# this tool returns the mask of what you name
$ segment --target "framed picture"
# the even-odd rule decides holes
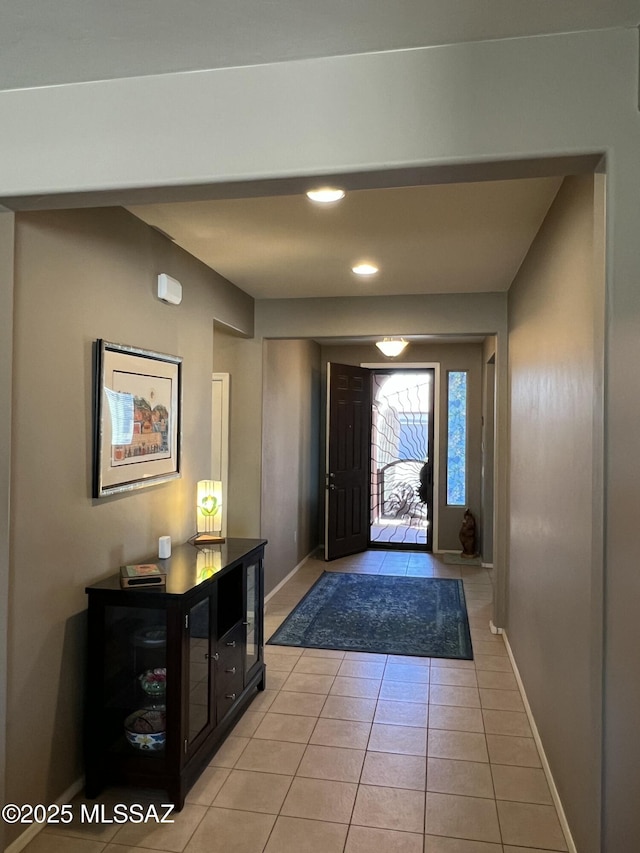
[[[180,465],[181,374],[182,358],[107,342],[100,339],[95,344],[95,376],[94,385],[95,419],[93,497],[98,498],[163,482],[181,476]]]

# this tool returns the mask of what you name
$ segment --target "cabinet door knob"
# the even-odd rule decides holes
[[[235,700],[236,698],[236,694],[234,693],[230,693],[232,694],[226,694],[225,698],[232,700]]]
[[[234,641],[226,642],[226,646],[230,647],[235,648],[236,644],[236,643],[235,639]]]
[[[235,666],[225,670],[226,673],[235,674],[236,672],[236,668]]]

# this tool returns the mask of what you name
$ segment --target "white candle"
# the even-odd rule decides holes
[[[160,536],[158,542],[158,555],[160,559],[165,559],[171,556],[171,536]]]

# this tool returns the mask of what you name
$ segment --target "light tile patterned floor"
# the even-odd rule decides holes
[[[313,558],[271,599],[266,610],[265,636],[269,637],[323,570],[463,578],[475,656],[472,662],[266,646],[267,690],[259,694],[189,794],[186,805],[172,826],[137,825],[49,827],[25,848],[30,853],[147,853],[154,850],[178,853],[502,853],[536,853],[567,850],[503,640],[488,630],[493,592],[490,571],[478,567],[451,566],[425,553],[372,551],[328,564]],[[107,791],[103,802],[163,802],[162,792]]]

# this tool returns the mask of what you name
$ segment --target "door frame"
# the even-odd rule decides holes
[[[212,420],[211,451],[211,476],[213,480],[219,480],[222,484],[222,499],[223,503],[221,536],[226,538],[229,500],[228,496],[229,470],[229,417],[230,395],[230,373],[214,373],[212,375],[212,402],[211,406]]]
[[[432,541],[432,553],[439,553],[438,540],[438,503],[440,470],[440,366],[440,362],[403,362],[393,363],[387,362],[361,363],[360,367],[375,370],[382,370],[394,372],[402,372],[408,370],[424,370],[428,369],[434,371],[434,382],[433,397],[434,401],[433,424],[433,496],[432,519],[433,526]]]

